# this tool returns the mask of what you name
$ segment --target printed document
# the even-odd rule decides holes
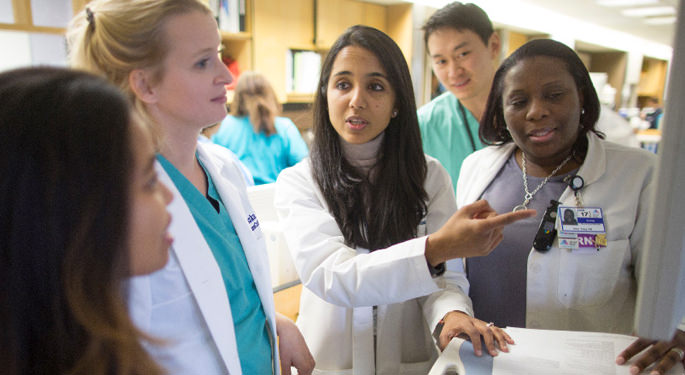
[[[485,353],[480,357],[476,357],[470,342],[457,338],[453,339],[434,365],[429,375],[518,375],[522,374],[535,375],[561,374],[566,375],[584,375],[588,374],[607,375],[630,375],[630,365],[632,361],[620,366],[615,364],[615,357],[635,340],[634,336],[606,333],[548,330],[528,329],[509,327],[505,329],[515,342],[515,345],[509,345],[509,353],[502,352],[493,358]],[[666,374],[671,375],[680,375],[685,374],[682,364],[680,362]],[[642,372],[649,375],[650,367]]]

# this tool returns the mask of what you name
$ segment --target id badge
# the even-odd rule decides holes
[[[559,230],[559,247],[578,251],[589,252],[593,252],[607,246],[606,234],[602,209],[599,207],[581,207],[559,206],[557,210]]]

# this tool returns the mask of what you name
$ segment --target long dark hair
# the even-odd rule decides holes
[[[574,51],[562,43],[549,39],[536,39],[528,42],[515,51],[511,56],[504,60],[496,72],[483,116],[480,123],[479,136],[483,143],[490,145],[499,145],[511,142],[512,138],[506,127],[503,110],[504,79],[509,70],[521,61],[530,58],[541,56],[553,57],[563,62],[568,72],[572,76],[578,90],[583,98],[578,136],[573,149],[576,156],[584,155],[587,150],[587,140],[585,136],[590,130],[603,139],[604,134],[596,129],[596,123],[599,117],[600,109],[599,100],[589,74],[582,61]]]
[[[405,58],[396,43],[384,33],[371,27],[357,25],[349,28],[334,43],[324,62],[314,107],[314,138],[311,153],[312,174],[341,230],[348,245],[375,250],[415,237],[417,228],[426,211],[427,195],[423,187],[427,172],[426,160],[423,153],[410,74]],[[340,138],[330,122],[326,94],[328,82],[335,59],[342,49],[350,45],[362,47],[375,55],[385,70],[396,95],[395,107],[399,115],[391,119],[386,131],[379,152],[375,178],[373,182],[353,167],[344,157]]]
[[[159,370],[138,341],[141,335],[133,325],[121,294],[122,279],[129,274],[126,223],[130,208],[129,194],[133,157],[131,147],[131,112],[126,98],[119,90],[102,79],[86,73],[56,68],[25,68],[0,74],[0,252],[0,367],[5,374],[158,374]]]

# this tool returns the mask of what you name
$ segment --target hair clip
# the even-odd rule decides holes
[[[94,14],[89,7],[86,7],[85,9],[87,21],[88,21],[89,25],[93,27],[93,29],[95,29],[95,25]]]

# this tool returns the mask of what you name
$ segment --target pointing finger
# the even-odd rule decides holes
[[[513,223],[520,220],[535,216],[537,210],[531,209],[527,209],[514,212],[505,213],[483,219],[482,220],[485,224],[491,228],[495,228],[505,226]]]

